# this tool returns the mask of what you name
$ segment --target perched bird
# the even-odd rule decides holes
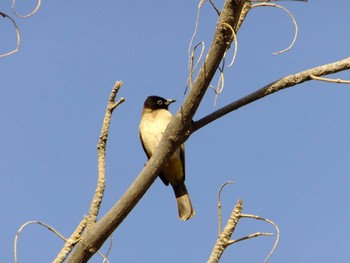
[[[150,159],[158,145],[168,124],[172,118],[172,114],[168,110],[168,106],[176,100],[167,99],[157,96],[150,96],[145,100],[142,112],[142,116],[139,128],[139,132],[142,145],[146,154]],[[176,198],[178,208],[179,218],[182,220],[187,220],[195,215],[186,187],[184,183],[185,179],[185,151],[183,143],[175,152],[163,169],[159,176],[165,185],[172,185]]]

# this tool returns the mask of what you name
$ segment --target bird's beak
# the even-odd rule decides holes
[[[176,102],[176,100],[172,99],[167,99],[165,104],[168,105],[169,105],[174,102]]]

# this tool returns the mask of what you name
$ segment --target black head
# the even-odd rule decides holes
[[[149,96],[145,101],[144,106],[145,108],[149,108],[153,110],[158,109],[168,109],[168,106],[172,103],[176,101],[177,100],[169,99],[165,99],[161,97],[157,96]]]

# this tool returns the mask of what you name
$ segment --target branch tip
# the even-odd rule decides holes
[[[116,108],[121,104],[124,102],[125,102],[125,98],[121,97],[118,101],[111,106],[110,109],[112,111]]]

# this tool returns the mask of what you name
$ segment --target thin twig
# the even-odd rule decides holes
[[[190,74],[188,78],[186,83],[186,87],[184,92],[183,95],[185,95],[188,89],[188,85],[189,86],[191,90],[193,83],[193,74],[195,71],[203,55],[205,47],[203,40],[195,45],[191,53],[189,60],[189,70]],[[195,51],[200,44],[202,46],[201,51],[199,56],[195,64],[194,63],[194,61],[195,55],[194,56]],[[194,65],[193,67],[193,63]]]
[[[276,4],[268,3],[262,3],[258,4],[255,4],[251,5],[251,8],[264,6],[268,6],[278,8],[284,10],[291,18],[293,22],[295,29],[295,31],[293,39],[290,45],[286,48],[280,51],[272,53],[274,54],[272,55],[277,55],[285,52],[291,49],[294,45],[296,41],[298,33],[298,27],[296,21],[294,17],[290,11],[284,7]]]
[[[20,41],[21,41],[19,29],[16,23],[13,18],[12,18],[6,14],[2,12],[0,12],[0,15],[5,18],[7,18],[11,21],[15,28],[17,37],[17,45],[15,49],[11,51],[4,54],[2,54],[1,53],[0,58],[11,55],[12,54],[18,51],[20,47]]]
[[[215,108],[216,104],[219,94],[223,91],[225,82],[224,81],[224,71],[223,71],[225,67],[225,58],[223,58],[222,62],[222,66],[220,67],[218,67],[218,69],[220,72],[219,79],[216,87],[210,84],[209,87],[209,88],[213,89],[213,91],[215,92],[214,105]]]
[[[188,49],[188,68],[190,73],[186,83],[186,87],[184,92],[183,95],[185,95],[188,89],[188,84],[191,90],[192,87],[193,81],[193,74],[201,60],[202,56],[204,52],[204,42],[202,41],[196,44],[192,50],[192,48],[193,42],[197,33],[199,22],[200,15],[200,11],[205,2],[205,1],[201,0],[198,5],[198,8],[196,17],[195,28],[191,38],[190,43]],[[193,67],[194,57],[194,53],[196,49],[200,44],[202,48],[201,52],[197,61]]]
[[[110,240],[108,248],[106,254],[102,263],[109,263],[108,256],[113,246],[113,234],[110,236]]]
[[[220,72],[219,79],[216,87],[212,86],[214,85],[209,85],[209,88],[213,89],[215,93],[214,103],[214,107],[215,107],[218,99],[218,97],[222,92],[224,88],[225,84],[224,72],[225,66],[226,56],[227,52],[230,47],[231,46],[229,46],[224,54],[221,67],[217,67]],[[236,35],[233,29],[229,24],[225,23],[222,25],[228,27],[232,34],[232,37],[235,44],[234,52],[233,57],[230,64],[229,63],[228,67],[231,67],[233,64],[235,60],[237,53],[238,48],[238,44],[237,40]]]
[[[50,231],[54,233],[60,238],[65,241],[66,241],[66,238],[55,229],[49,225],[45,223],[39,221],[33,220],[34,221],[29,221],[23,224],[19,229],[16,234],[14,242],[14,262],[16,263],[18,262],[17,253],[17,246],[20,234],[24,229],[26,227],[31,224],[37,224],[42,226],[46,228]]]
[[[59,263],[63,262],[75,245],[81,239],[81,235],[85,228],[87,220],[85,216],[84,218],[73,233],[70,238],[66,238],[59,232],[54,228],[47,224],[40,221],[33,220],[25,223],[20,227],[16,234],[14,242],[14,263],[18,263],[17,250],[17,248],[19,237],[22,232],[28,225],[33,224],[37,224],[46,228],[50,231],[52,232],[65,242],[65,245],[53,262],[54,263]],[[99,254],[104,258],[106,258],[103,254],[98,251]]]
[[[260,232],[256,232],[256,233],[251,234],[247,236],[234,240],[231,240],[228,242],[229,244],[230,245],[249,239],[261,236],[273,236],[273,233]]]
[[[350,84],[350,80],[336,79],[329,78],[319,77],[314,75],[310,75],[310,76],[312,79],[326,82],[335,83],[346,84]]]
[[[191,54],[192,46],[194,39],[197,33],[199,21],[201,6],[199,6],[198,9],[196,18],[195,27],[194,31],[192,35],[188,49],[189,65],[191,64],[190,61],[192,58]]]
[[[237,53],[238,49],[238,43],[235,31],[233,29],[229,24],[225,23],[223,25],[227,26],[230,30],[232,34],[233,41],[235,45],[234,52],[231,62],[228,66],[229,67],[231,67],[233,64],[236,58]],[[224,58],[226,57],[226,53],[225,52]]]
[[[209,0],[210,3],[218,15],[219,17],[220,15],[221,12],[220,11],[215,5],[212,0]]]
[[[264,263],[266,263],[271,256],[275,250],[279,241],[280,233],[279,229],[276,223],[269,219],[260,217],[261,216],[246,214],[241,214],[241,218],[252,218],[257,220],[261,220],[266,222],[272,225],[275,229],[277,233],[276,239],[274,244],[271,250],[265,260]]]
[[[224,187],[229,184],[234,184],[234,182],[232,181],[228,181],[224,183],[220,188],[218,192],[218,197],[217,201],[218,209],[218,221],[219,227],[218,236],[220,236],[222,232],[222,212],[221,197],[221,193]]]

